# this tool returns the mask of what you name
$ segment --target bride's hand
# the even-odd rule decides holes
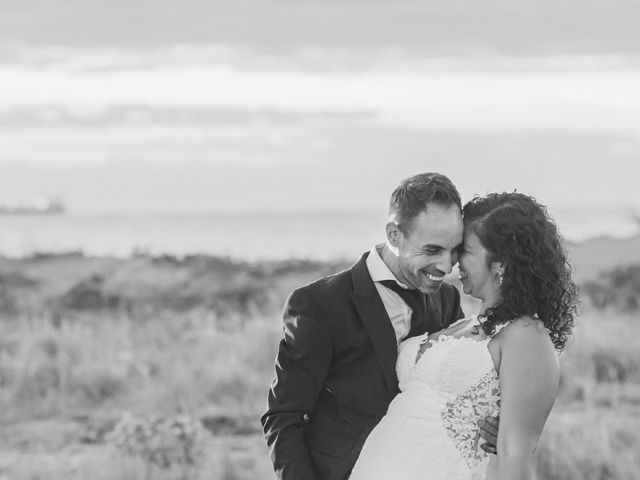
[[[492,454],[497,454],[496,444],[497,446],[497,439],[499,424],[499,416],[492,417],[490,416],[479,422],[480,430],[480,436],[486,442],[479,446],[486,452]]]

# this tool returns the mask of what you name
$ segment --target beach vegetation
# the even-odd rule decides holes
[[[4,426],[0,441],[6,460],[3,468],[9,478],[30,479],[47,470],[47,479],[98,478],[106,480],[202,478],[236,480],[274,477],[258,419],[266,406],[266,393],[273,375],[273,362],[282,332],[280,309],[290,289],[347,265],[304,261],[250,263],[198,256],[188,258],[139,256],[126,260],[93,259],[82,257],[17,259],[5,264],[31,281],[17,281],[7,288],[17,309],[3,312],[0,328],[0,417]],[[585,306],[565,350],[560,355],[562,387],[537,452],[537,468],[540,478],[563,480],[640,478],[640,357],[637,346],[640,336],[637,314],[618,301],[596,308],[582,287]],[[151,425],[169,425],[174,418],[186,418],[202,435],[193,444],[167,436],[173,429],[162,427],[133,446],[132,439]],[[634,270],[606,277],[625,283]],[[478,305],[465,299],[467,315]],[[61,270],[60,278],[53,275],[52,266]]]

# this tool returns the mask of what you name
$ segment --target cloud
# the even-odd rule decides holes
[[[495,59],[487,64],[453,62],[448,71],[441,61],[398,64],[388,70],[381,66],[358,72],[328,72],[302,71],[290,68],[247,71],[225,64],[129,69],[95,73],[56,66],[43,69],[0,66],[0,82],[4,87],[2,109],[33,108],[44,105],[62,107],[77,116],[89,118],[118,105],[139,105],[153,108],[176,109],[201,109],[269,110],[284,112],[334,112],[346,114],[365,111],[377,116],[381,124],[428,131],[531,131],[554,130],[580,133],[640,135],[640,63],[632,56],[626,62],[605,57],[599,60],[604,68],[598,69],[598,58],[563,64],[556,59],[539,60],[523,68],[522,60]]]

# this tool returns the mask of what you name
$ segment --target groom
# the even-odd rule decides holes
[[[261,419],[276,474],[281,480],[346,480],[368,435],[386,412],[390,402],[399,391],[395,370],[399,342],[409,337],[442,329],[463,316],[457,288],[442,282],[457,260],[457,247],[462,243],[463,231],[460,196],[450,180],[439,173],[423,173],[403,180],[391,195],[385,244],[378,245],[368,252],[350,269],[299,288],[292,293],[284,307],[284,334],[276,359],[276,375],[268,395],[268,409]]]

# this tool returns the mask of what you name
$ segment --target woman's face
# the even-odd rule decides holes
[[[464,293],[485,301],[490,300],[495,300],[499,294],[500,290],[499,280],[495,272],[492,271],[488,262],[489,254],[480,241],[476,234],[469,230],[465,230],[463,248],[459,258],[459,266],[460,278]]]

